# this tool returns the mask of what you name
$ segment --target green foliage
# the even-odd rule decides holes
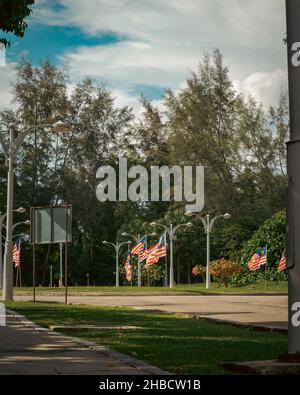
[[[147,268],[145,266],[145,261],[141,263],[142,285],[145,286],[157,286],[162,285],[162,281],[165,274],[163,262],[163,259],[160,259],[158,263],[151,266]],[[131,257],[131,262],[133,266],[133,277],[131,282],[126,281],[126,275],[124,265],[120,265],[119,269],[120,277],[120,284],[123,284],[125,286],[137,286],[138,280],[138,270],[137,259],[136,255]]]
[[[250,271],[247,266],[248,263],[253,255],[262,247],[267,244],[268,250],[266,270],[267,278],[268,280],[277,281],[284,280],[288,277],[286,271],[277,274],[278,265],[285,247],[285,212],[279,212],[263,223],[258,230],[254,233],[252,238],[247,242],[241,252],[241,263],[245,270],[243,274],[237,279],[236,284],[239,285],[244,285],[248,283],[256,281],[258,279],[264,278],[265,274],[265,268],[263,265],[258,271]]]
[[[141,119],[135,119],[131,109],[126,106],[118,107],[111,92],[90,78],[84,78],[75,85],[71,95],[66,94],[69,77],[67,71],[45,61],[37,67],[23,60],[17,68],[17,77],[12,89],[14,109],[0,112],[0,132],[8,139],[8,125],[13,122],[19,130],[63,118],[71,127],[71,133],[64,135],[53,135],[48,128],[34,128],[22,146],[16,161],[15,180],[15,207],[69,203],[73,204],[73,241],[70,251],[70,284],[86,285],[86,273],[90,274],[90,285],[114,285],[115,252],[102,244],[103,240],[111,241],[122,240],[121,233],[126,232],[135,235],[153,232],[148,223],[155,221],[165,225],[186,223],[185,202],[99,202],[96,196],[98,167],[108,164],[118,170],[118,155],[128,158],[128,166],[144,165],[150,173],[151,166],[174,165],[205,165],[205,208],[203,214],[217,215],[228,212],[233,216],[230,220],[218,219],[211,235],[211,260],[222,258],[236,261],[244,244],[265,221],[285,206],[285,187],[286,181],[285,144],[288,132],[287,95],[281,95],[277,106],[267,112],[252,98],[246,98],[236,93],[219,49],[206,55],[195,72],[187,80],[186,86],[178,92],[167,91],[164,99],[165,111],[161,111],[142,97],[143,113]],[[181,228],[174,241],[174,257],[175,279],[177,283],[191,282],[191,270],[197,263],[206,261],[206,238],[202,223],[193,218],[194,225],[192,229]],[[58,254],[56,246],[42,246],[37,249],[37,276],[39,284],[49,285],[49,265],[53,265],[55,277],[58,269]],[[4,212],[6,201],[6,178],[5,157],[0,155],[0,212]],[[31,249],[24,246],[23,263],[25,270],[23,284],[31,285]],[[273,265],[280,257],[282,244],[275,253],[271,245],[270,258]],[[248,251],[247,259],[254,254],[264,240],[259,240]],[[279,275],[268,267],[268,277],[273,279],[284,278],[285,274]],[[257,277],[259,273],[249,273],[239,281],[249,281]],[[161,274],[154,273],[151,282],[162,282],[163,267]],[[157,240],[148,238],[150,244]],[[149,281],[146,273],[144,283]],[[156,229],[158,236],[162,229]]]
[[[211,262],[210,266],[210,270],[211,274],[216,280],[220,288],[223,284],[227,289],[229,283],[233,282],[237,275],[241,273],[244,271],[240,265],[235,262],[222,258],[222,259]]]
[[[32,5],[34,4],[34,0],[0,0],[0,30],[5,31],[3,32],[11,33],[18,37],[23,37],[25,31],[27,27],[26,18],[31,14],[32,10]],[[8,40],[4,38],[0,38],[0,42],[1,42],[6,46],[10,44]]]
[[[240,264],[233,261],[222,258],[222,259],[217,260],[210,262],[210,273],[215,280],[218,284],[218,288],[224,285],[226,289],[230,283],[234,283],[236,278],[239,274],[244,272],[244,271]],[[206,273],[206,267],[204,266],[197,265],[193,267],[192,272],[193,276],[201,276],[204,280]]]

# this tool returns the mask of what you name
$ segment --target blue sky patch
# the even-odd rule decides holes
[[[7,50],[7,56],[8,60],[17,62],[24,56],[36,66],[41,60],[50,59],[52,63],[59,64],[59,56],[64,54],[65,52],[73,50],[80,46],[86,46],[105,45],[117,43],[127,39],[111,32],[104,33],[98,37],[92,37],[85,34],[79,29],[75,27],[55,26],[50,26],[38,24],[31,24],[26,31],[25,36],[21,39],[15,37],[11,35],[7,35],[7,38],[11,41],[11,46]]]

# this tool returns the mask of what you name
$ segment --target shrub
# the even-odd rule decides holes
[[[287,274],[285,270],[281,273],[277,273],[278,265],[285,247],[285,212],[279,212],[264,222],[258,230],[254,233],[252,237],[244,246],[241,252],[240,257],[241,264],[244,269],[244,273],[238,276],[233,282],[237,285],[242,286],[258,280],[264,278],[266,268],[266,275],[268,280],[273,281],[281,281],[287,279]],[[256,271],[250,271],[247,265],[251,258],[258,250],[258,249],[267,244],[268,248],[267,265],[262,267]]]
[[[222,258],[222,259],[211,262],[210,267],[210,271],[211,275],[215,278],[218,283],[219,287],[223,285],[228,288],[228,285],[236,276],[244,271],[242,267],[238,264],[235,262]]]

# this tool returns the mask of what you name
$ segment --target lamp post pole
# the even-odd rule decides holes
[[[129,234],[123,231],[122,236],[126,237],[130,237],[134,239],[135,243],[138,244],[140,243],[142,239],[146,238],[149,236],[156,236],[156,234],[154,233],[150,234],[146,234],[141,237],[140,233],[139,235],[138,233],[137,237],[131,234]],[[142,285],[142,278],[141,267],[140,254],[138,254],[138,287],[141,287]]]
[[[116,287],[119,287],[119,251],[120,247],[118,241],[116,244]]]
[[[2,234],[3,222],[5,218],[6,214],[6,213],[0,216],[0,289],[2,289],[3,283],[3,256],[2,239]]]
[[[190,222],[182,224],[180,224],[174,227],[172,223],[168,227],[162,224],[159,224],[153,221],[150,225],[155,227],[159,227],[163,228],[165,232],[169,235],[170,245],[170,283],[169,287],[172,288],[174,287],[174,275],[173,254],[173,243],[175,234],[179,228],[184,227],[190,227],[194,225]]]
[[[8,158],[8,170],[7,193],[7,202],[6,225],[6,236],[4,257],[3,284],[3,301],[9,301],[13,300],[13,276],[12,253],[12,233],[13,201],[13,194],[14,172],[13,168],[14,156],[12,152],[11,153],[14,141],[14,130],[11,124],[10,131],[10,148]]]
[[[59,243],[60,258],[59,259],[60,263],[59,280],[59,287],[63,287],[63,243]]]
[[[206,257],[207,255],[206,266],[206,289],[209,289],[211,284],[210,265],[210,234],[211,230],[210,225],[210,217],[211,216],[207,215],[206,220],[206,234],[207,244],[206,246],[207,250]]]
[[[140,254],[138,254],[138,287],[141,287],[142,285],[142,278],[141,269]],[[137,244],[141,241],[140,235],[139,233],[136,239],[135,237],[135,240]]]
[[[299,227],[300,205],[300,184],[299,180],[300,152],[300,114],[299,110],[300,100],[300,63],[299,59],[300,41],[300,26],[299,22],[300,14],[300,4],[299,0],[286,0],[287,26],[288,65],[289,79],[290,126],[290,140],[287,145],[287,177],[288,181],[287,200],[287,261],[288,276],[289,282],[288,313],[289,319],[288,342],[288,350],[290,354],[295,354],[300,353],[300,246],[298,242],[300,235]]]
[[[129,245],[131,244],[131,241],[123,242],[122,243],[118,242],[114,243],[105,241],[103,241],[103,244],[108,245],[110,245],[114,247],[116,255],[116,287],[119,287],[119,252],[121,247],[126,244]]]
[[[57,132],[65,132],[70,129],[63,122],[59,121],[54,124],[42,124],[33,126],[23,131],[19,132],[17,136],[16,135],[15,125],[11,124],[9,127],[9,143],[8,145],[0,132],[0,143],[2,146],[8,166],[7,187],[7,201],[6,224],[6,237],[4,257],[3,280],[3,293],[2,297],[3,301],[9,301],[13,300],[13,276],[12,253],[12,243],[13,199],[14,171],[14,164],[16,157],[16,155],[24,140],[30,131],[35,128],[50,127]]]
[[[211,219],[209,213],[205,218],[198,214],[190,211],[188,211],[184,214],[190,217],[192,216],[196,216],[202,222],[206,235],[206,289],[209,289],[211,284],[210,267],[210,234],[212,231],[213,226],[216,220],[220,218],[229,219],[231,218],[231,215],[227,213],[223,215],[219,215]]]
[[[7,213],[3,213],[5,214],[0,215],[0,258],[0,289],[2,289],[3,285],[3,253],[2,234],[2,230],[4,226],[6,228],[3,223]],[[25,209],[22,207],[17,208],[19,209],[13,210],[14,212],[23,213],[25,212]],[[12,231],[14,230],[15,226],[16,226],[23,223],[28,224],[27,220],[26,222],[23,222],[13,225]]]

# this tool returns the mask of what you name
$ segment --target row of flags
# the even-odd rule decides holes
[[[267,259],[268,249],[266,244],[265,246],[259,249],[252,257],[248,264],[248,268],[253,271],[257,270],[262,266],[267,264]],[[286,253],[284,252],[279,263],[277,271],[279,273],[286,269],[287,267],[286,257]]]
[[[146,236],[137,244],[133,247],[130,252],[127,256],[125,260],[124,266],[126,275],[126,279],[130,282],[132,280],[133,272],[133,268],[131,262],[131,255],[138,255],[141,263],[146,260],[145,267],[149,267],[154,264],[158,262],[160,258],[166,256],[167,251],[166,242],[166,233],[164,232],[157,243],[152,246],[148,248],[147,244],[147,240]]]
[[[155,244],[149,248],[147,248],[147,241],[146,236],[136,245],[132,248],[126,259],[124,264],[125,268],[126,276],[127,281],[131,282],[133,275],[133,268],[131,262],[131,255],[138,255],[141,262],[146,260],[145,267],[148,267],[158,262],[160,257],[166,256],[166,233],[163,233],[158,243]],[[262,266],[266,265],[267,263],[268,248],[266,244],[265,246],[259,249],[252,257],[248,264],[248,268],[253,271],[257,270]],[[286,253],[284,252],[279,263],[277,271],[279,273],[283,271],[287,268]]]

